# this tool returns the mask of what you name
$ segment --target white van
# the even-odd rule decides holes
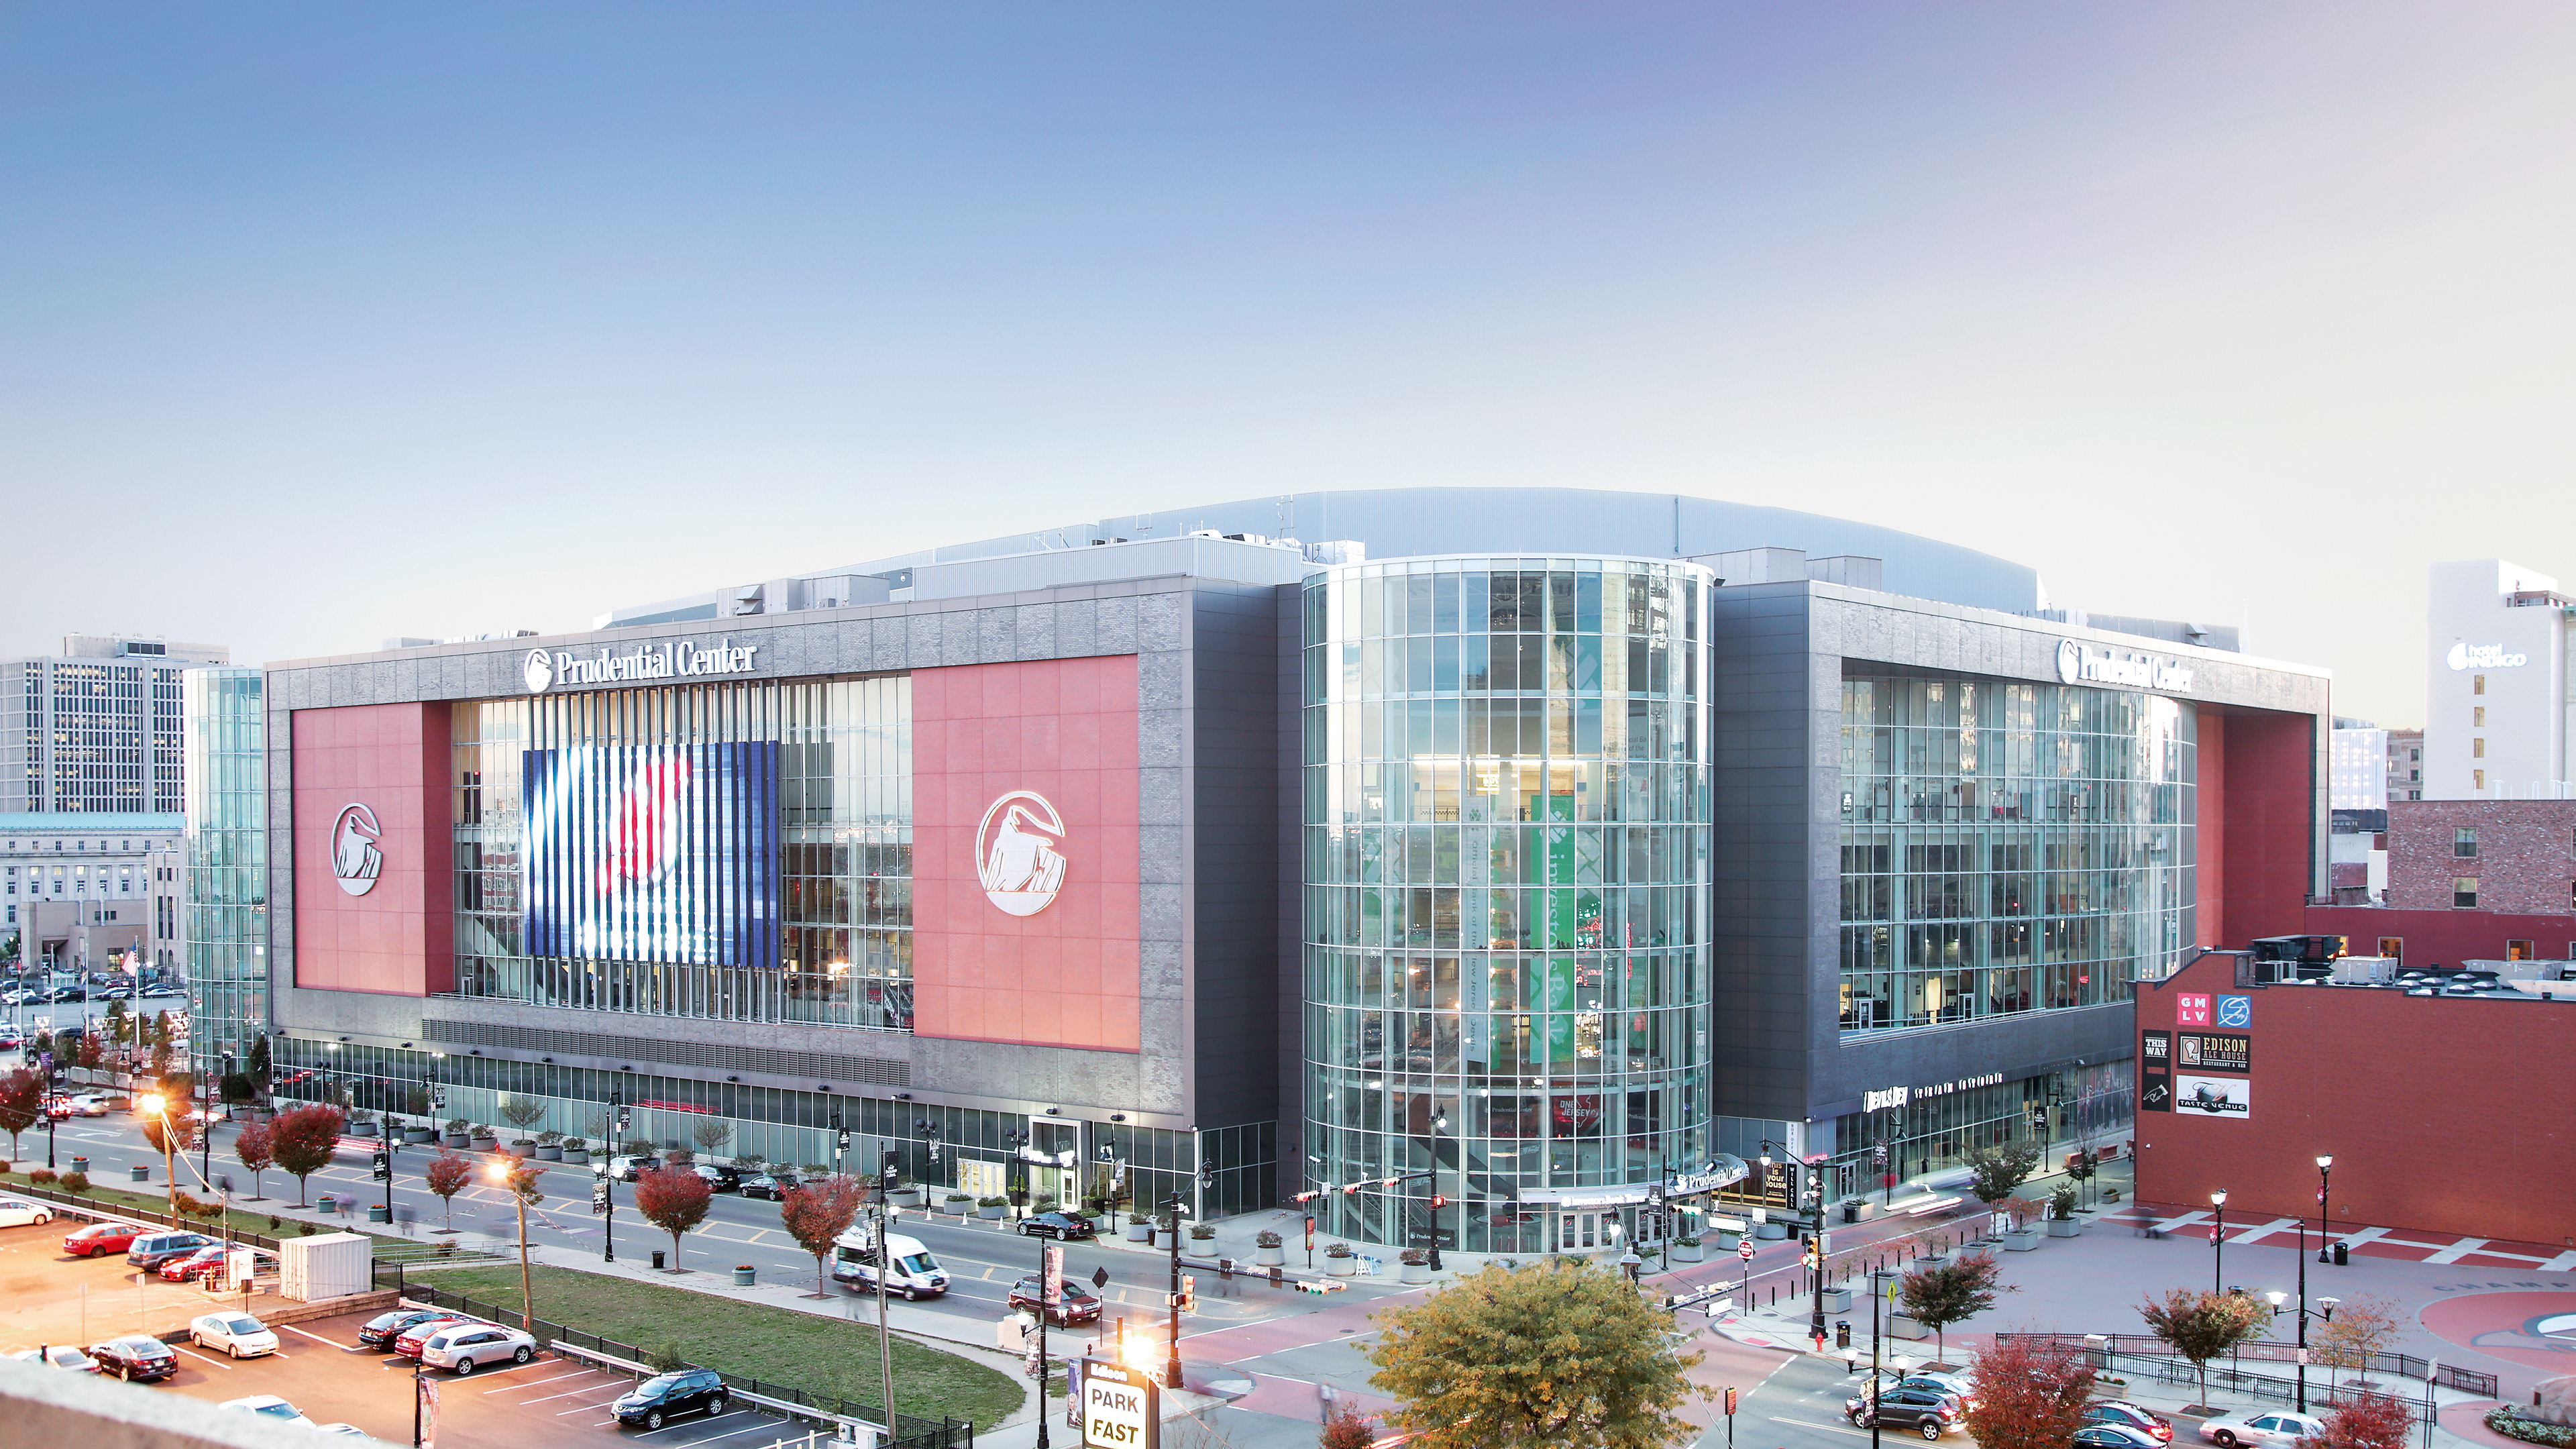
[[[885,1238],[887,1254],[893,1261],[884,1283],[885,1291],[912,1300],[926,1296],[941,1296],[947,1291],[949,1275],[919,1239],[893,1233]],[[878,1289],[877,1234],[862,1226],[839,1235],[831,1271],[834,1280],[873,1295]]]

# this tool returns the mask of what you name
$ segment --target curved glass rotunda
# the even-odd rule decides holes
[[[1710,1163],[1709,572],[1672,560],[1441,557],[1350,564],[1311,576],[1303,585],[1303,907],[1307,1186],[1337,1188],[1316,1203],[1319,1230],[1359,1241],[1511,1253],[1608,1248],[1635,1231],[1667,1184]]]

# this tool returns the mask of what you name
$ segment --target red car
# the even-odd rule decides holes
[[[194,1281],[221,1267],[230,1249],[221,1243],[200,1248],[189,1254],[172,1260],[157,1270],[160,1277],[167,1281]]]
[[[62,1244],[65,1254],[74,1257],[92,1257],[127,1251],[136,1235],[143,1230],[133,1225],[103,1221],[90,1224],[67,1235]]]
[[[395,1352],[404,1357],[416,1360],[420,1358],[426,1340],[444,1329],[462,1324],[472,1324],[480,1321],[461,1314],[451,1314],[423,1321],[403,1330],[392,1346]]]

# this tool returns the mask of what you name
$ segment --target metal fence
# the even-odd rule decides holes
[[[7,1188],[9,1194],[40,1199],[71,1208],[94,1220],[109,1220],[159,1227],[168,1221],[166,1207],[121,1204],[29,1184]],[[458,1247],[452,1240],[414,1241],[370,1235],[376,1239],[371,1251],[377,1260],[502,1261],[502,1255],[491,1251]],[[230,1227],[218,1220],[196,1219],[170,1231],[194,1231],[277,1254],[282,1238]],[[314,1232],[355,1230],[313,1224]],[[233,1212],[257,1211],[226,1200]],[[304,1220],[284,1218],[283,1222],[301,1224]]]
[[[2310,1396],[2316,1397],[2321,1368],[2330,1382],[2334,1372],[2347,1371],[2382,1374],[2432,1383],[2487,1398],[2495,1397],[2499,1388],[2496,1376],[2403,1354],[2375,1352],[2356,1362],[2333,1367],[2317,1361],[2321,1350],[2310,1348]],[[2153,1335],[2125,1334],[2100,1335],[1997,1333],[1997,1341],[2013,1339],[2045,1341],[2112,1355],[2179,1360],[2174,1347]],[[2244,1375],[2234,1366],[2243,1362],[2295,1364],[2300,1351],[2297,1344],[2257,1339],[2230,1349],[2228,1372],[2246,1378],[2249,1392],[2263,1392],[2257,1385],[2268,1381],[2294,1386],[2294,1379],[2273,1379],[2263,1375]],[[2213,1360],[2213,1383],[2219,1370]]]
[[[887,1424],[887,1414],[875,1405],[765,1381],[718,1368],[726,1383],[744,1392],[808,1409],[817,1417],[862,1420],[872,1424]],[[400,1263],[378,1262],[373,1273],[376,1287],[398,1289],[405,1297],[433,1307],[452,1308],[480,1319],[503,1324],[518,1323],[518,1312],[419,1282],[407,1282]],[[885,1449],[973,1449],[973,1423],[944,1417],[935,1421],[898,1413],[892,1415],[892,1436]],[[648,1349],[611,1340],[568,1326],[537,1319],[526,1327],[542,1343],[561,1341],[591,1352],[636,1363],[650,1363]],[[682,1363],[666,1365],[672,1369],[694,1369],[708,1366]]]

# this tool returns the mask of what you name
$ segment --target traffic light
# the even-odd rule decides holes
[[[1364,1182],[1353,1182],[1342,1187],[1341,1191],[1346,1195],[1355,1195],[1368,1183]]]
[[[389,1151],[380,1149],[371,1154],[371,1175],[373,1180],[379,1182],[389,1182],[392,1175],[392,1156]]]
[[[1849,1321],[1838,1320],[1835,1325],[1835,1348],[1840,1349],[1848,1349],[1852,1347],[1852,1326]]]
[[[616,1114],[616,1128],[621,1134],[631,1129],[631,1112],[624,1100],[622,1089],[611,1091],[611,1104]]]
[[[1292,1200],[1299,1203],[1305,1203],[1314,1201],[1324,1195],[1325,1189],[1316,1189],[1298,1193],[1293,1196]]]
[[[1802,1255],[1802,1266],[1813,1270],[1819,1263],[1816,1241],[1812,1238],[1801,1237]]]
[[[1445,1208],[1450,1201],[1445,1195],[1433,1194],[1429,1199],[1429,1206],[1431,1210],[1436,1211]]]
[[[1195,1276],[1184,1274],[1181,1280],[1182,1285],[1178,1305],[1181,1312],[1188,1313],[1195,1310]]]

